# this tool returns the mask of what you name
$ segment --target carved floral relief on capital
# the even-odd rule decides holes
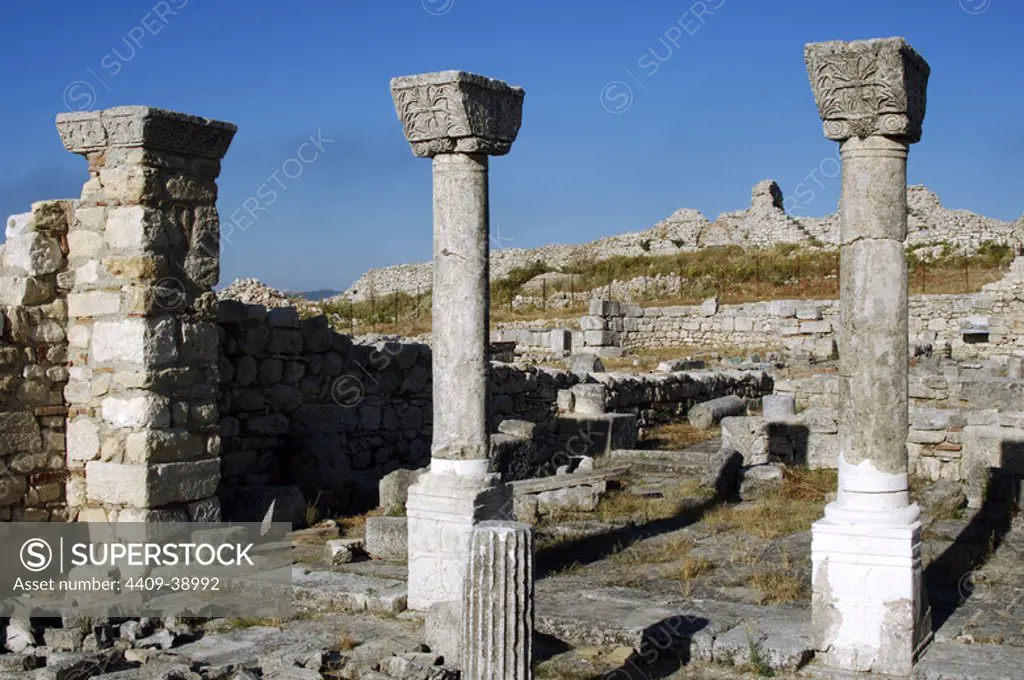
[[[219,160],[224,156],[237,130],[236,125],[181,113],[148,107],[129,106],[113,108],[101,111],[64,114],[58,115],[56,123],[64,145],[71,152],[83,154],[111,147],[140,148],[166,151],[187,156]]]
[[[929,68],[926,62],[900,38],[843,43],[837,42],[807,45],[805,56],[809,75],[826,136],[838,140],[877,134],[902,138],[914,143],[919,140],[925,111],[926,91]]]
[[[415,155],[429,157],[442,153],[476,153],[492,155],[502,155],[508,152],[518,133],[521,120],[523,91],[496,81],[469,74],[453,73],[446,82],[437,77],[445,74],[435,74],[396,80],[392,85],[393,99],[406,136]]]

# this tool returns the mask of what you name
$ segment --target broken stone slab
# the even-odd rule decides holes
[[[605,370],[603,363],[599,357],[593,353],[578,353],[571,355],[569,362],[569,371],[575,375],[584,376],[591,373],[603,373]]]
[[[420,477],[426,470],[426,468],[412,470],[404,468],[400,468],[384,476],[378,484],[379,498],[379,506],[387,511],[399,509],[404,510],[408,495],[408,490]]]
[[[794,395],[782,394],[774,394],[762,396],[762,403],[763,417],[766,421],[770,422],[778,420],[786,421],[792,418],[796,415],[796,403]]]
[[[607,389],[604,384],[596,383],[585,383],[572,386],[570,390],[575,396],[575,401],[574,412],[583,415],[602,415],[606,413]]]
[[[592,486],[625,476],[629,471],[629,467],[616,467],[593,472],[574,473],[517,481],[509,483],[515,496],[535,494],[540,494],[544,492],[577,486]]]
[[[776,463],[761,465],[741,469],[739,477],[739,491],[740,499],[744,501],[753,501],[771,494],[781,488],[784,466]]]
[[[691,426],[703,430],[709,429],[719,422],[723,417],[741,415],[745,413],[746,403],[744,399],[736,395],[729,395],[697,404],[690,409],[687,417]]]
[[[498,432],[504,434],[525,439],[534,440],[537,427],[536,423],[525,420],[515,419],[503,419],[498,425]]]
[[[406,584],[401,581],[356,574],[319,571],[311,571],[299,566],[294,566],[292,572],[292,582],[296,608],[310,611],[368,611],[373,613],[396,614],[406,610]]]
[[[427,611],[424,630],[426,644],[432,652],[441,656],[444,663],[458,663],[462,657],[462,605],[457,600],[433,603]]]
[[[365,524],[365,549],[370,556],[375,559],[399,562],[406,562],[408,558],[408,526],[406,517],[397,517],[377,516],[367,518]]]
[[[37,680],[71,680],[75,678],[88,678],[100,675],[108,668],[115,665],[123,659],[123,651],[110,649],[97,653],[53,653],[47,656],[45,666],[34,671],[33,678]]]
[[[1024,653],[1018,646],[991,644],[969,644],[936,642],[929,646],[914,668],[914,680],[1004,680],[1018,674],[1010,669],[1019,669],[1024,661]]]
[[[37,642],[33,628],[29,619],[20,617],[12,617],[7,622],[4,632],[4,648],[8,651],[16,654],[26,652],[37,646]]]
[[[363,539],[357,538],[339,538],[326,541],[325,546],[325,557],[327,562],[331,564],[339,564],[352,562],[358,554],[364,552]]]
[[[719,497],[734,499],[738,492],[739,476],[743,463],[743,455],[733,450],[723,448],[709,459],[708,464],[703,473],[699,478],[700,486],[713,490]]]
[[[556,515],[563,512],[592,512],[596,509],[602,494],[606,488],[604,482],[593,485],[580,485],[542,492],[537,495],[537,507],[536,511],[538,515]]]
[[[768,426],[765,419],[757,416],[731,416],[723,418],[720,422],[721,428],[721,446],[723,450],[735,451],[742,455],[744,465],[749,466],[765,464],[769,459]]]
[[[616,449],[611,452],[610,457],[619,462],[629,463],[631,471],[671,472],[682,478],[699,476],[709,467],[714,451],[689,450],[623,449]]]
[[[614,449],[631,449],[636,447],[637,435],[637,416],[629,413],[608,413],[600,415],[587,415],[575,413],[560,414],[555,421],[558,450],[570,456],[588,455],[595,457],[606,456]]]
[[[683,359],[678,359],[674,360],[669,360],[660,362],[654,371],[659,372],[678,372],[694,370],[701,370],[706,368],[706,364],[704,360]]]

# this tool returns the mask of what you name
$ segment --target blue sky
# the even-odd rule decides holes
[[[492,232],[501,234],[500,247],[532,247],[551,242],[578,242],[648,227],[680,207],[695,207],[710,217],[747,206],[752,185],[765,177],[778,180],[795,215],[822,215],[834,211],[840,182],[834,171],[835,144],[823,138],[801,58],[805,41],[903,35],[932,65],[923,140],[910,152],[910,180],[938,191],[945,205],[1012,220],[1024,211],[1024,127],[1021,123],[1024,4],[1015,0],[682,0],[315,0],[286,2],[261,0],[107,0],[103,3],[40,0],[6,5],[0,35],[8,57],[2,64],[5,171],[0,178],[0,210],[5,215],[25,211],[33,200],[77,196],[86,177],[85,160],[63,151],[52,121],[56,113],[69,109],[147,104],[235,122],[240,129],[223,164],[219,205],[223,223],[313,135],[324,149],[280,188],[276,201],[222,245],[222,285],[239,276],[255,276],[281,289],[343,288],[368,267],[430,259],[430,162],[411,156],[392,106],[387,83],[395,75],[461,68],[525,87],[524,125],[510,154],[491,163]]]

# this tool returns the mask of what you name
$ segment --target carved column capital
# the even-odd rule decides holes
[[[508,153],[520,129],[524,90],[494,79],[459,71],[444,71],[391,79],[391,89],[396,110],[414,154],[420,157],[430,157],[445,153],[501,155]]]
[[[223,158],[237,130],[234,124],[146,106],[122,106],[94,112],[64,113],[57,116],[56,123],[62,142],[68,151],[82,155],[118,147],[128,149],[137,148],[152,151],[164,151],[182,156],[202,158],[218,161]]]
[[[912,143],[919,141],[925,112],[927,83],[930,69],[926,61],[902,38],[885,38],[848,42],[834,41],[805,45],[805,62],[826,137],[838,141],[859,137],[882,135]]]

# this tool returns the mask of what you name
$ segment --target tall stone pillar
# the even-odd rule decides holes
[[[846,670],[909,675],[914,659],[930,638],[930,615],[923,595],[919,509],[909,498],[906,441],[908,418],[908,327],[907,270],[904,246],[907,231],[906,166],[908,146],[920,139],[929,66],[902,38],[858,41],[815,43],[804,48],[807,68],[826,136],[839,142],[843,166],[840,208],[841,310],[839,397],[839,487],[836,501],[827,506],[824,517],[812,529],[813,595],[812,615],[817,647],[826,665]]]
[[[215,204],[220,163],[237,129],[232,124],[146,107],[119,107],[103,111],[58,115],[57,126],[66,149],[88,159],[90,179],[86,182],[68,236],[71,291],[68,297],[69,381],[65,390],[68,413],[69,513],[81,521],[216,521],[220,516],[216,493],[220,475],[218,397],[218,335],[216,299],[211,287],[219,278],[219,222]]]
[[[471,550],[467,574],[465,607],[463,614],[463,644],[462,677],[468,680],[529,680],[532,676],[534,611],[533,552],[532,530],[529,525],[516,522],[492,521],[479,523],[472,533]]]
[[[472,528],[479,521],[496,518],[510,504],[507,491],[489,470],[488,401],[489,254],[488,155],[505,155],[518,134],[524,91],[495,80],[455,70],[393,79],[390,85],[396,108],[414,155],[433,159],[434,234],[432,358],[433,368],[433,435],[430,470],[410,489],[407,505],[409,565],[408,604],[411,609],[424,610],[436,602],[461,601]]]

